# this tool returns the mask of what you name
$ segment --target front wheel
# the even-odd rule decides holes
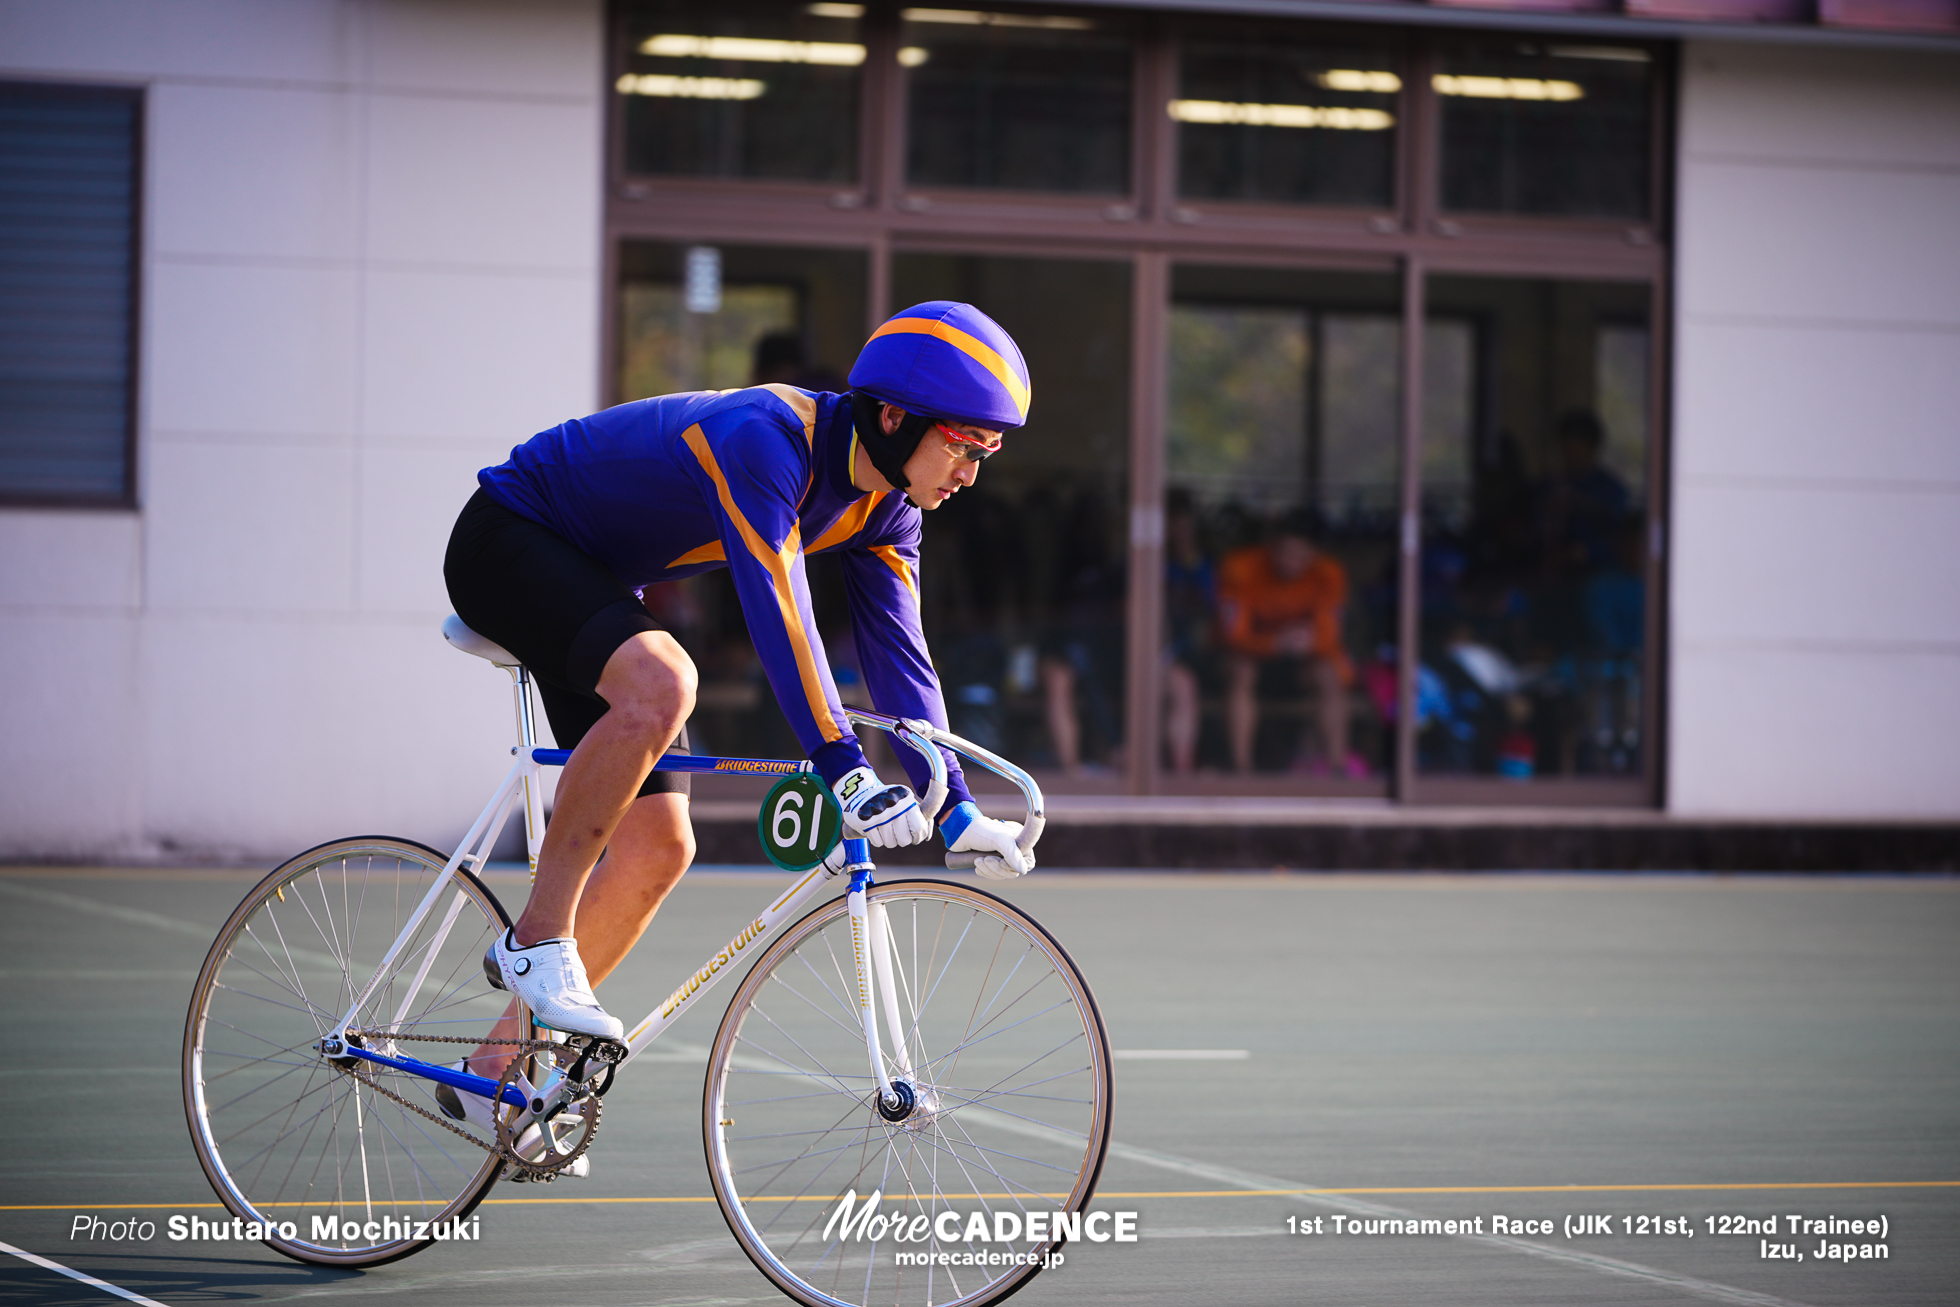
[[[953,1307],[998,1302],[1029,1282],[1055,1247],[1077,1236],[1107,1149],[1112,1078],[1106,1035],[1091,989],[1062,947],[1034,920],[1005,900],[961,884],[917,879],[876,885],[869,892],[874,928],[882,920],[903,1038],[880,1026],[885,1068],[902,1102],[881,1105],[858,1015],[857,967],[847,900],[841,897],[809,913],[769,946],[739,986],[712,1046],[704,1096],[704,1135],[711,1180],[723,1214],[746,1254],[785,1294],[812,1307],[915,1304]]]
[[[302,1262],[347,1267],[389,1262],[451,1235],[497,1180],[502,1164],[487,1130],[457,1123],[470,1139],[445,1126],[431,1081],[359,1058],[327,1056],[319,1045],[376,970],[414,909],[435,882],[446,882],[438,900],[377,982],[353,1024],[375,1051],[440,1064],[460,1058],[503,1014],[509,997],[489,987],[480,961],[490,942],[509,923],[495,896],[467,870],[446,873],[443,854],[409,841],[368,836],[324,844],[287,862],[255,887],[223,926],[198,977],[188,1015],[183,1062],[185,1102],[195,1153],[229,1212],[262,1231],[266,1244]]]

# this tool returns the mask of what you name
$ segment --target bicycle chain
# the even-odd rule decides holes
[[[596,1136],[600,1115],[600,1102],[596,1095],[587,1100],[588,1122],[579,1146],[569,1155],[561,1155],[550,1165],[539,1165],[519,1156],[502,1140],[507,1131],[499,1121],[498,1142],[489,1144],[441,1113],[436,1113],[381,1085],[373,1076],[333,1062],[343,1073],[363,1080],[369,1089],[391,1100],[491,1154],[501,1156],[509,1169],[517,1171],[516,1177],[542,1184],[555,1181],[560,1171],[588,1149]],[[548,1040],[486,1039],[350,1029],[348,1035],[375,1039],[462,1044],[473,1047],[488,1044],[515,1048],[519,1054],[566,1049],[566,1045]],[[359,1066],[370,1067],[380,1065],[357,1061]],[[499,1084],[500,1097],[504,1081]]]

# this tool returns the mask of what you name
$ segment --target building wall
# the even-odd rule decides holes
[[[1690,43],[1684,53],[1679,175],[1679,245],[1674,429],[1669,807],[1680,813],[1800,817],[1960,817],[1960,491],[1960,56]]]
[[[148,86],[138,513],[0,510],[0,661],[14,682],[0,703],[0,732],[11,744],[0,792],[0,854],[131,858],[273,856],[334,835],[375,831],[453,842],[503,769],[512,721],[505,675],[446,648],[436,630],[447,605],[439,570],[447,530],[480,468],[535,431],[598,401],[603,42],[600,0],[67,0],[2,0],[0,75]]]
[[[598,402],[603,41],[600,0],[0,0],[0,75],[148,86],[138,513],[0,510],[0,662],[15,682],[0,708],[11,757],[0,772],[0,857],[265,858],[356,829],[452,842],[502,767],[509,699],[502,675],[441,645],[441,546],[474,473],[522,437]],[[1960,817],[1960,478],[1960,59],[1940,56],[1690,43],[1683,63],[1670,611],[1669,806],[1684,815]]]

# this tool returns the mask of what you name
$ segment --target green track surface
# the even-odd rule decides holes
[[[1960,884],[1949,880],[1825,878],[1191,876],[1039,873],[1004,890],[1063,940],[1098,991],[1116,1050],[1245,1051],[1245,1058],[1124,1058],[1117,1062],[1114,1144],[1095,1208],[1138,1212],[1139,1241],[1077,1246],[1014,1301],[1037,1304],[1587,1304],[1715,1302],[1865,1306],[1953,1303],[1960,1270]],[[624,1075],[608,1099],[592,1180],[500,1188],[482,1211],[483,1243],[445,1245],[365,1274],[298,1266],[255,1244],[169,1241],[170,1214],[218,1216],[187,1139],[177,1073],[185,1003],[209,939],[258,872],[0,869],[0,944],[14,1129],[0,1172],[0,1240],[170,1305],[317,1298],[445,1304],[715,1304],[782,1301],[737,1249],[708,1195],[697,1122],[704,1053],[728,986]],[[602,998],[629,1022],[654,1004],[787,879],[783,873],[692,873]],[[1764,1260],[1757,1236],[1713,1237],[1705,1221],[1722,1216],[1889,1217],[1888,1260],[1841,1264]],[[1335,1214],[1379,1219],[1614,1216],[1616,1234],[1515,1239],[1332,1234]],[[104,1291],[0,1255],[0,1299],[35,1304],[115,1302]],[[149,1243],[69,1237],[77,1214],[158,1222]],[[1697,1237],[1618,1234],[1620,1217],[1688,1218]],[[525,893],[521,877],[493,874],[490,884],[514,912]],[[1288,1234],[1288,1219],[1322,1222],[1322,1235]],[[1778,1236],[1809,1254],[1819,1238]]]

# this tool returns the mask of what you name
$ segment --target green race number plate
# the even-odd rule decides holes
[[[758,827],[762,849],[771,862],[787,871],[804,871],[819,864],[841,839],[842,811],[830,791],[816,772],[786,776],[768,793],[761,810]]]

